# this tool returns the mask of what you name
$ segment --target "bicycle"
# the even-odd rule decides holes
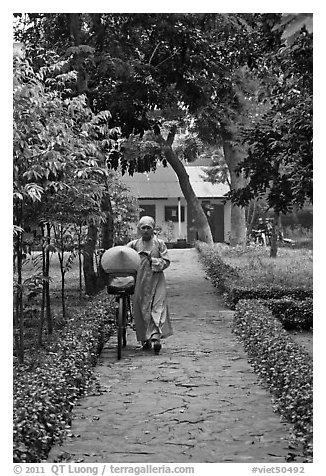
[[[116,272],[115,274],[106,274],[106,279],[107,293],[115,296],[116,310],[115,308],[116,320],[117,344],[117,357],[119,361],[121,358],[122,350],[127,344],[127,328],[128,326],[132,327],[133,318],[131,301],[130,297],[133,293],[136,279],[136,273],[130,273]]]
[[[101,268],[104,272],[104,280],[109,294],[115,295],[116,309],[117,346],[117,359],[121,359],[122,348],[127,345],[127,327],[132,325],[133,317],[130,297],[134,292],[136,282],[137,272],[139,266],[140,260],[138,253],[134,250],[125,246],[117,246],[105,251],[100,258],[100,264]]]
[[[117,357],[119,361],[121,358],[122,348],[127,346],[127,328],[128,326],[132,327],[133,318],[131,304],[130,295],[128,292],[122,291],[115,297],[116,303],[116,316],[117,338]]]

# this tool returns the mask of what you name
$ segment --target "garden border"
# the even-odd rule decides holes
[[[14,431],[13,446],[14,452],[12,461],[20,463],[37,463],[45,461],[50,450],[53,445],[62,441],[70,427],[72,410],[77,400],[87,392],[94,384],[94,367],[104,344],[112,334],[114,319],[112,300],[109,296],[104,297],[104,291],[90,301],[86,308],[76,313],[75,317],[69,320],[64,328],[58,332],[51,342],[47,344],[46,349],[41,350],[30,358],[25,364],[17,364],[14,368],[14,412],[13,423]]]

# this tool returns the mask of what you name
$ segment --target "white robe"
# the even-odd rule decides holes
[[[128,243],[128,246],[136,250],[140,254],[141,262],[137,275],[135,291],[133,297],[133,313],[136,332],[137,340],[144,342],[154,336],[164,338],[173,334],[171,323],[168,310],[165,277],[163,271],[169,266],[170,262],[167,249],[164,241],[159,239],[154,236],[151,243],[145,242],[141,238]]]

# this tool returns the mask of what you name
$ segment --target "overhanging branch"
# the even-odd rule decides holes
[[[167,146],[172,147],[177,130],[177,126],[175,125],[173,125],[170,130],[170,131],[166,140],[166,145],[169,145]]]

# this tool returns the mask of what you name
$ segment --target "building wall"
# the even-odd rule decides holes
[[[156,225],[160,230],[159,237],[166,241],[170,241],[174,242],[178,239],[190,239],[187,235],[187,207],[186,200],[181,196],[180,203],[184,208],[184,221],[181,222],[181,229],[179,234],[179,226],[178,221],[174,222],[171,230],[170,225],[165,219],[165,207],[178,206],[178,198],[160,199],[143,199],[139,200],[139,206],[146,205],[155,205],[155,215]],[[215,198],[217,199],[210,199],[209,202],[212,205],[224,204],[224,242],[230,242],[231,226],[231,206],[230,202],[224,203],[222,199]]]
[[[165,220],[165,207],[178,207],[178,198],[161,199],[157,199],[153,200],[149,199],[143,199],[139,200],[139,205],[141,209],[142,204],[147,205],[151,205],[155,204],[155,213],[156,227],[161,229],[159,237],[165,241],[175,241],[180,238],[181,239],[187,239],[187,222],[186,205],[186,201],[182,196],[180,199],[180,203],[184,208],[184,221],[181,222],[181,228],[179,233],[179,226],[178,221],[174,222],[172,226],[169,222]]]

